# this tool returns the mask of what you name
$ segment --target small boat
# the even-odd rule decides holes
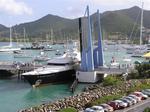
[[[36,56],[34,59],[34,61],[48,61],[50,58],[46,55],[45,54],[43,51],[41,51],[39,56]]]
[[[15,58],[32,58],[32,56],[31,56],[24,51],[22,50],[15,50],[17,51],[13,51],[14,57]]]
[[[52,51],[56,50],[52,48],[52,46],[46,45],[48,46],[43,49],[45,51]]]
[[[120,64],[116,61],[114,57],[113,56],[110,64],[110,68],[119,68]]]
[[[110,68],[119,68],[119,65],[121,65],[117,62],[113,62],[110,64]]]
[[[50,58],[46,56],[38,56],[34,58],[34,61],[46,61],[50,60]]]
[[[12,52],[15,54],[21,54],[25,53],[21,50],[17,50]]]
[[[55,55],[62,55],[60,51],[58,50],[57,49]]]
[[[42,45],[36,42],[33,42],[31,46],[32,47],[22,47],[21,50],[43,50],[45,47]]]
[[[131,59],[129,58],[124,58],[123,61],[126,62],[131,62]]]
[[[33,57],[28,54],[22,53],[20,54],[14,54],[14,58],[31,58]]]
[[[142,58],[142,57],[146,51],[145,49],[141,50],[143,49],[136,49],[131,56],[132,57]]]

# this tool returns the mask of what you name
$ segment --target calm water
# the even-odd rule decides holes
[[[26,108],[47,102],[49,102],[65,97],[72,95],[73,95],[70,91],[69,93],[69,88],[70,84],[49,85],[48,85],[37,88],[33,88],[26,82],[16,80],[18,79],[13,79],[11,80],[0,80],[0,112],[15,112],[21,109]],[[127,58],[131,56],[130,55],[126,55],[125,50],[120,47],[121,46],[117,46],[111,45],[113,46],[107,46],[107,48],[108,50],[104,52],[105,62],[106,64],[110,63],[112,56],[113,56],[117,59],[115,60],[121,61],[123,57]],[[20,58],[14,58],[13,54],[4,53],[0,53],[0,61],[28,61],[28,62],[32,61],[32,58],[28,58],[24,59]],[[25,53],[32,56],[33,57],[34,57],[40,53],[40,51],[33,51],[29,50],[24,52],[27,52]],[[84,87],[88,85],[84,84],[80,84],[74,94],[81,92]],[[62,52],[64,51],[63,48],[63,46],[57,45],[58,46],[53,46],[53,48],[58,49]],[[54,57],[55,51],[46,52],[49,57]],[[8,45],[8,43],[0,43],[0,45]],[[138,59],[132,58],[133,61],[138,60],[140,61],[142,59]],[[115,50],[116,48],[120,50],[117,51]]]
[[[68,96],[73,95],[70,91],[69,93],[69,85],[71,84],[66,84],[52,85],[48,85],[37,88],[33,88],[27,83],[19,81],[12,79],[14,80],[0,80],[0,112],[15,112],[21,109],[37,105],[38,104],[46,103],[52,101],[63,98],[64,97]],[[82,90],[85,86],[84,84],[80,84],[77,89],[77,90],[74,94],[81,92]]]

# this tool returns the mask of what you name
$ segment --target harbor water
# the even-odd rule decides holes
[[[68,96],[73,95],[69,90],[69,88],[70,84],[65,84],[47,85],[36,88],[32,88],[27,82],[18,81],[17,79],[12,79],[14,80],[0,80],[0,112],[16,112],[21,109],[27,108],[33,106],[35,106],[39,104],[51,102],[56,100],[61,99]],[[76,94],[82,91],[82,90],[85,86],[85,84],[80,84],[74,94]]]
[[[52,102],[59,99],[72,95],[79,93],[84,89],[84,87],[88,85],[89,84],[79,84],[74,94],[69,91],[70,83],[66,84],[53,84],[45,85],[37,88],[33,88],[28,84],[30,83],[19,80],[15,79],[17,78],[14,78],[10,79],[0,79],[0,112],[15,112],[21,109],[27,108],[29,107],[38,105],[44,103]],[[112,57],[114,57],[119,61],[123,59],[123,58],[127,58],[129,57],[134,61],[139,60],[137,61],[141,61],[144,59],[141,59],[131,58],[129,54],[128,56],[125,51],[122,47],[113,45],[109,46],[107,46],[107,50],[104,51],[104,58],[106,66],[109,62],[110,63]],[[33,58],[14,58],[14,55],[11,53],[0,53],[0,61],[9,61],[11,62],[16,61],[25,62],[29,62],[33,61]],[[25,50],[26,54],[30,55],[33,57],[37,56],[40,52],[39,50]],[[63,52],[64,49],[62,45],[55,45],[54,48],[59,49],[63,54],[64,50]],[[55,51],[50,51],[46,53],[51,58],[55,56]],[[9,43],[0,43],[0,45],[6,45]]]

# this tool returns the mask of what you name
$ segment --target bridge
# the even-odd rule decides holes
[[[120,74],[128,73],[132,70],[128,68],[112,68],[102,67],[100,68],[95,68],[95,70],[94,71],[98,74],[117,74],[115,75]]]

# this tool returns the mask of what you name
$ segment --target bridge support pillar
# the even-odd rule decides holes
[[[78,71],[76,73],[76,78],[77,78],[79,82],[90,83],[97,83],[95,82],[99,81],[99,77],[97,75],[95,71],[90,72]]]

